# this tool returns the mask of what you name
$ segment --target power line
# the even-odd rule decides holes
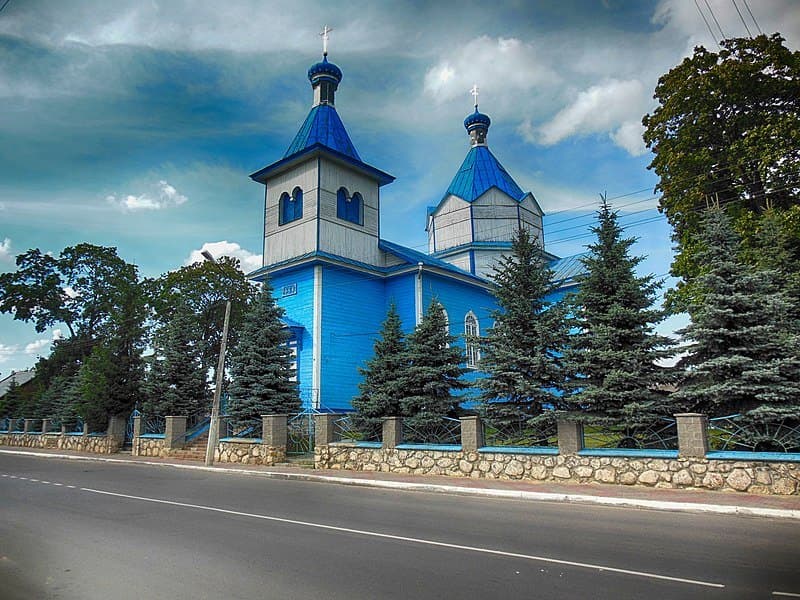
[[[1,7],[0,5],[0,12],[2,12],[6,7],[9,4],[10,0],[5,0],[5,1]]]
[[[698,0],[694,0],[697,9],[701,17],[705,23],[712,39],[720,50],[721,48],[711,27],[705,15],[702,11],[698,2]]]
[[[721,39],[725,39],[725,35],[721,27],[719,22],[716,17],[714,12],[710,5],[709,0],[703,0],[710,13],[721,35]]]
[[[753,13],[750,8],[748,3],[747,0],[743,0],[745,6],[758,31],[759,33],[760,34],[764,34],[763,33]]]
[[[744,19],[742,14],[736,2],[736,0],[731,0],[732,3],[735,8],[738,15],[746,30],[749,37],[751,38],[753,37],[747,24]]]

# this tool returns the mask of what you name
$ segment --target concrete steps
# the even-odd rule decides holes
[[[208,440],[208,432],[205,432],[194,439],[182,449],[178,450],[173,450],[170,454],[170,458],[173,458],[181,460],[200,461],[204,461],[205,459]]]

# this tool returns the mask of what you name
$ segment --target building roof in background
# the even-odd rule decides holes
[[[32,380],[35,375],[35,370],[32,368],[28,370],[14,372],[1,380],[0,381],[0,397],[4,396],[7,392],[10,386],[12,381],[16,381],[16,385],[20,386],[25,384]]]

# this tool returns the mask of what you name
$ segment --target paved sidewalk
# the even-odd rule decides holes
[[[52,458],[146,465],[268,477],[333,483],[398,490],[416,491],[540,501],[561,501],[635,507],[662,510],[705,512],[796,519],[800,520],[800,495],[788,496],[773,496],[693,489],[680,490],[592,483],[587,484],[482,479],[339,470],[321,470],[291,466],[265,466],[219,463],[207,468],[202,463],[168,458],[134,457],[129,454],[99,455],[68,451],[6,447],[0,447],[0,453],[44,456]]]

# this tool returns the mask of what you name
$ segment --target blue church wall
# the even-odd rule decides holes
[[[385,306],[384,315],[388,310],[393,301],[394,303],[402,324],[403,331],[407,334],[414,330],[416,317],[415,298],[415,283],[416,273],[411,272],[386,279],[385,285]]]
[[[357,271],[327,265],[323,266],[322,325],[321,408],[327,410],[351,410],[351,400],[359,393],[358,384],[362,379],[358,369],[373,355],[373,345],[385,316],[385,285],[382,279]]]
[[[286,317],[304,326],[300,334],[297,362],[299,387],[301,399],[304,407],[311,406],[313,399],[312,379],[313,361],[313,306],[314,268],[311,264],[299,268],[283,271],[270,276],[269,281],[273,288],[273,293],[278,305],[284,309]]]
[[[434,297],[444,306],[447,313],[451,335],[458,336],[455,344],[464,348],[464,333],[465,319],[470,310],[474,313],[478,321],[480,335],[484,336],[487,330],[492,324],[490,313],[496,306],[495,300],[491,293],[487,290],[452,279],[429,273],[423,273],[423,304],[425,311]],[[468,369],[463,379],[472,386],[482,374],[478,369]],[[466,399],[478,394],[476,389],[467,389],[459,393],[466,397],[463,405],[467,408],[473,407],[473,403]]]

